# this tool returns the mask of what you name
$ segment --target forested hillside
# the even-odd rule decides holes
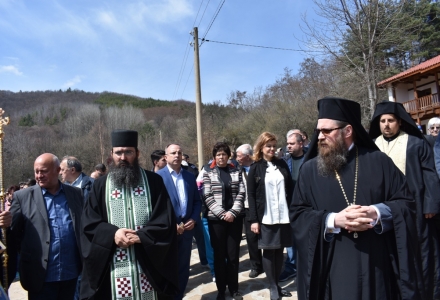
[[[44,151],[54,153],[60,158],[67,154],[77,156],[83,164],[85,172],[90,172],[95,164],[107,161],[110,148],[110,133],[113,129],[122,128],[138,130],[140,134],[141,163],[147,168],[151,168],[149,154],[156,149],[162,149],[171,142],[176,142],[181,144],[185,152],[189,154],[195,164],[197,159],[195,103],[187,101],[168,101],[142,98],[106,92],[102,93],[89,93],[77,90],[51,91],[19,92],[0,91],[0,105],[11,119],[10,125],[5,126],[4,151],[5,185],[9,185],[33,177],[33,160]],[[311,133],[316,119],[316,100],[332,92],[337,84],[331,76],[318,76],[314,85],[306,69],[326,68],[313,61],[306,60],[303,65],[303,73],[293,76],[288,69],[272,86],[257,88],[253,91],[232,91],[224,103],[203,104],[203,118],[204,156],[209,159],[212,146],[217,141],[227,141],[233,149],[244,143],[253,143],[257,136],[266,129],[279,135],[281,144],[285,142],[284,134],[292,127],[301,127]]]
[[[329,95],[352,99],[361,103],[363,115],[362,123],[367,126],[375,104],[387,98],[386,91],[377,89],[377,82],[402,71],[416,64],[440,54],[439,23],[440,3],[433,1],[339,1],[331,0],[332,5],[318,5],[320,15],[328,20],[327,27],[322,31],[315,25],[303,20],[310,30],[311,42],[319,51],[310,50],[308,58],[304,59],[296,73],[286,68],[270,85],[263,87],[256,86],[253,91],[242,91],[239,86],[222,101],[202,105],[204,157],[209,159],[213,144],[218,141],[226,141],[234,149],[244,143],[253,144],[257,136],[264,131],[270,131],[278,136],[280,146],[284,145],[286,132],[293,128],[302,128],[311,136],[317,120],[316,100]],[[54,153],[60,158],[66,155],[76,155],[83,164],[85,173],[90,173],[94,165],[108,160],[110,148],[110,132],[117,128],[134,129],[140,133],[139,148],[141,152],[141,163],[146,168],[152,168],[149,156],[153,150],[162,149],[169,143],[179,143],[195,164],[197,159],[195,104],[186,100],[172,101],[116,94],[109,92],[91,93],[70,89],[66,90],[23,92],[0,91],[0,106],[11,119],[11,123],[4,127],[4,156],[5,185],[15,184],[33,176],[33,163],[36,157],[44,152]],[[326,28],[334,30],[333,40],[319,39]],[[226,95],[218,95],[218,99],[224,99]],[[357,5],[341,5],[350,2]]]

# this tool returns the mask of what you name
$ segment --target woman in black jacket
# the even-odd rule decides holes
[[[268,132],[264,132],[258,138],[254,146],[254,159],[255,163],[251,166],[248,176],[247,183],[247,187],[249,207],[249,221],[252,223],[251,230],[259,235],[258,244],[259,249],[264,249],[263,254],[263,268],[269,281],[270,299],[281,299],[281,297],[291,297],[290,293],[280,288],[278,282],[283,263],[283,255],[284,247],[289,247],[292,243],[292,236],[289,217],[289,208],[293,191],[293,185],[292,178],[287,163],[282,159],[277,159],[275,155],[277,143],[276,137],[272,134]]]

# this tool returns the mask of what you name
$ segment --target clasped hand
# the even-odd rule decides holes
[[[335,228],[344,228],[350,232],[357,231],[365,231],[374,227],[370,224],[377,219],[377,213],[375,209],[371,206],[351,205],[343,210],[336,214],[335,219]]]
[[[177,224],[177,234],[180,235],[184,233],[184,231],[188,230],[192,230],[193,229],[195,225],[195,221],[193,219],[189,219],[186,223]]]
[[[11,226],[12,218],[12,216],[10,212],[8,211],[1,211],[0,216],[0,227],[5,228]]]
[[[229,211],[225,213],[224,218],[223,220],[227,222],[233,222],[235,219],[234,215],[230,212]]]
[[[121,228],[116,231],[114,239],[117,246],[123,248],[127,248],[132,245],[136,243],[140,243],[141,242],[135,230],[125,228]]]

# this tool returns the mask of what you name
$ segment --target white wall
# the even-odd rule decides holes
[[[397,101],[403,103],[414,99],[414,97],[413,84],[399,83],[395,88]],[[428,78],[417,81],[417,90],[424,90],[430,88],[431,88],[431,93],[435,94],[437,91],[436,92],[435,77],[433,76],[428,77]],[[425,84],[429,82],[432,82],[429,84]],[[424,85],[421,87],[419,86]]]

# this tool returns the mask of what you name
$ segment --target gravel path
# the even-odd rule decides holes
[[[185,300],[197,300],[201,299],[206,300],[215,299],[217,294],[216,286],[212,279],[209,267],[200,265],[197,249],[194,243],[191,258],[191,266],[190,277],[186,291]],[[253,279],[249,278],[248,275],[250,270],[249,259],[247,248],[246,241],[242,240],[240,247],[239,289],[246,300],[257,299],[269,299],[269,292],[267,288],[266,277],[264,273]],[[11,285],[9,292],[10,298],[12,300],[27,300],[27,292],[22,288],[18,280]],[[291,292],[293,296],[289,298],[284,298],[282,299],[297,300],[295,280],[290,280],[283,283],[282,287]],[[231,298],[227,292],[227,297]]]

